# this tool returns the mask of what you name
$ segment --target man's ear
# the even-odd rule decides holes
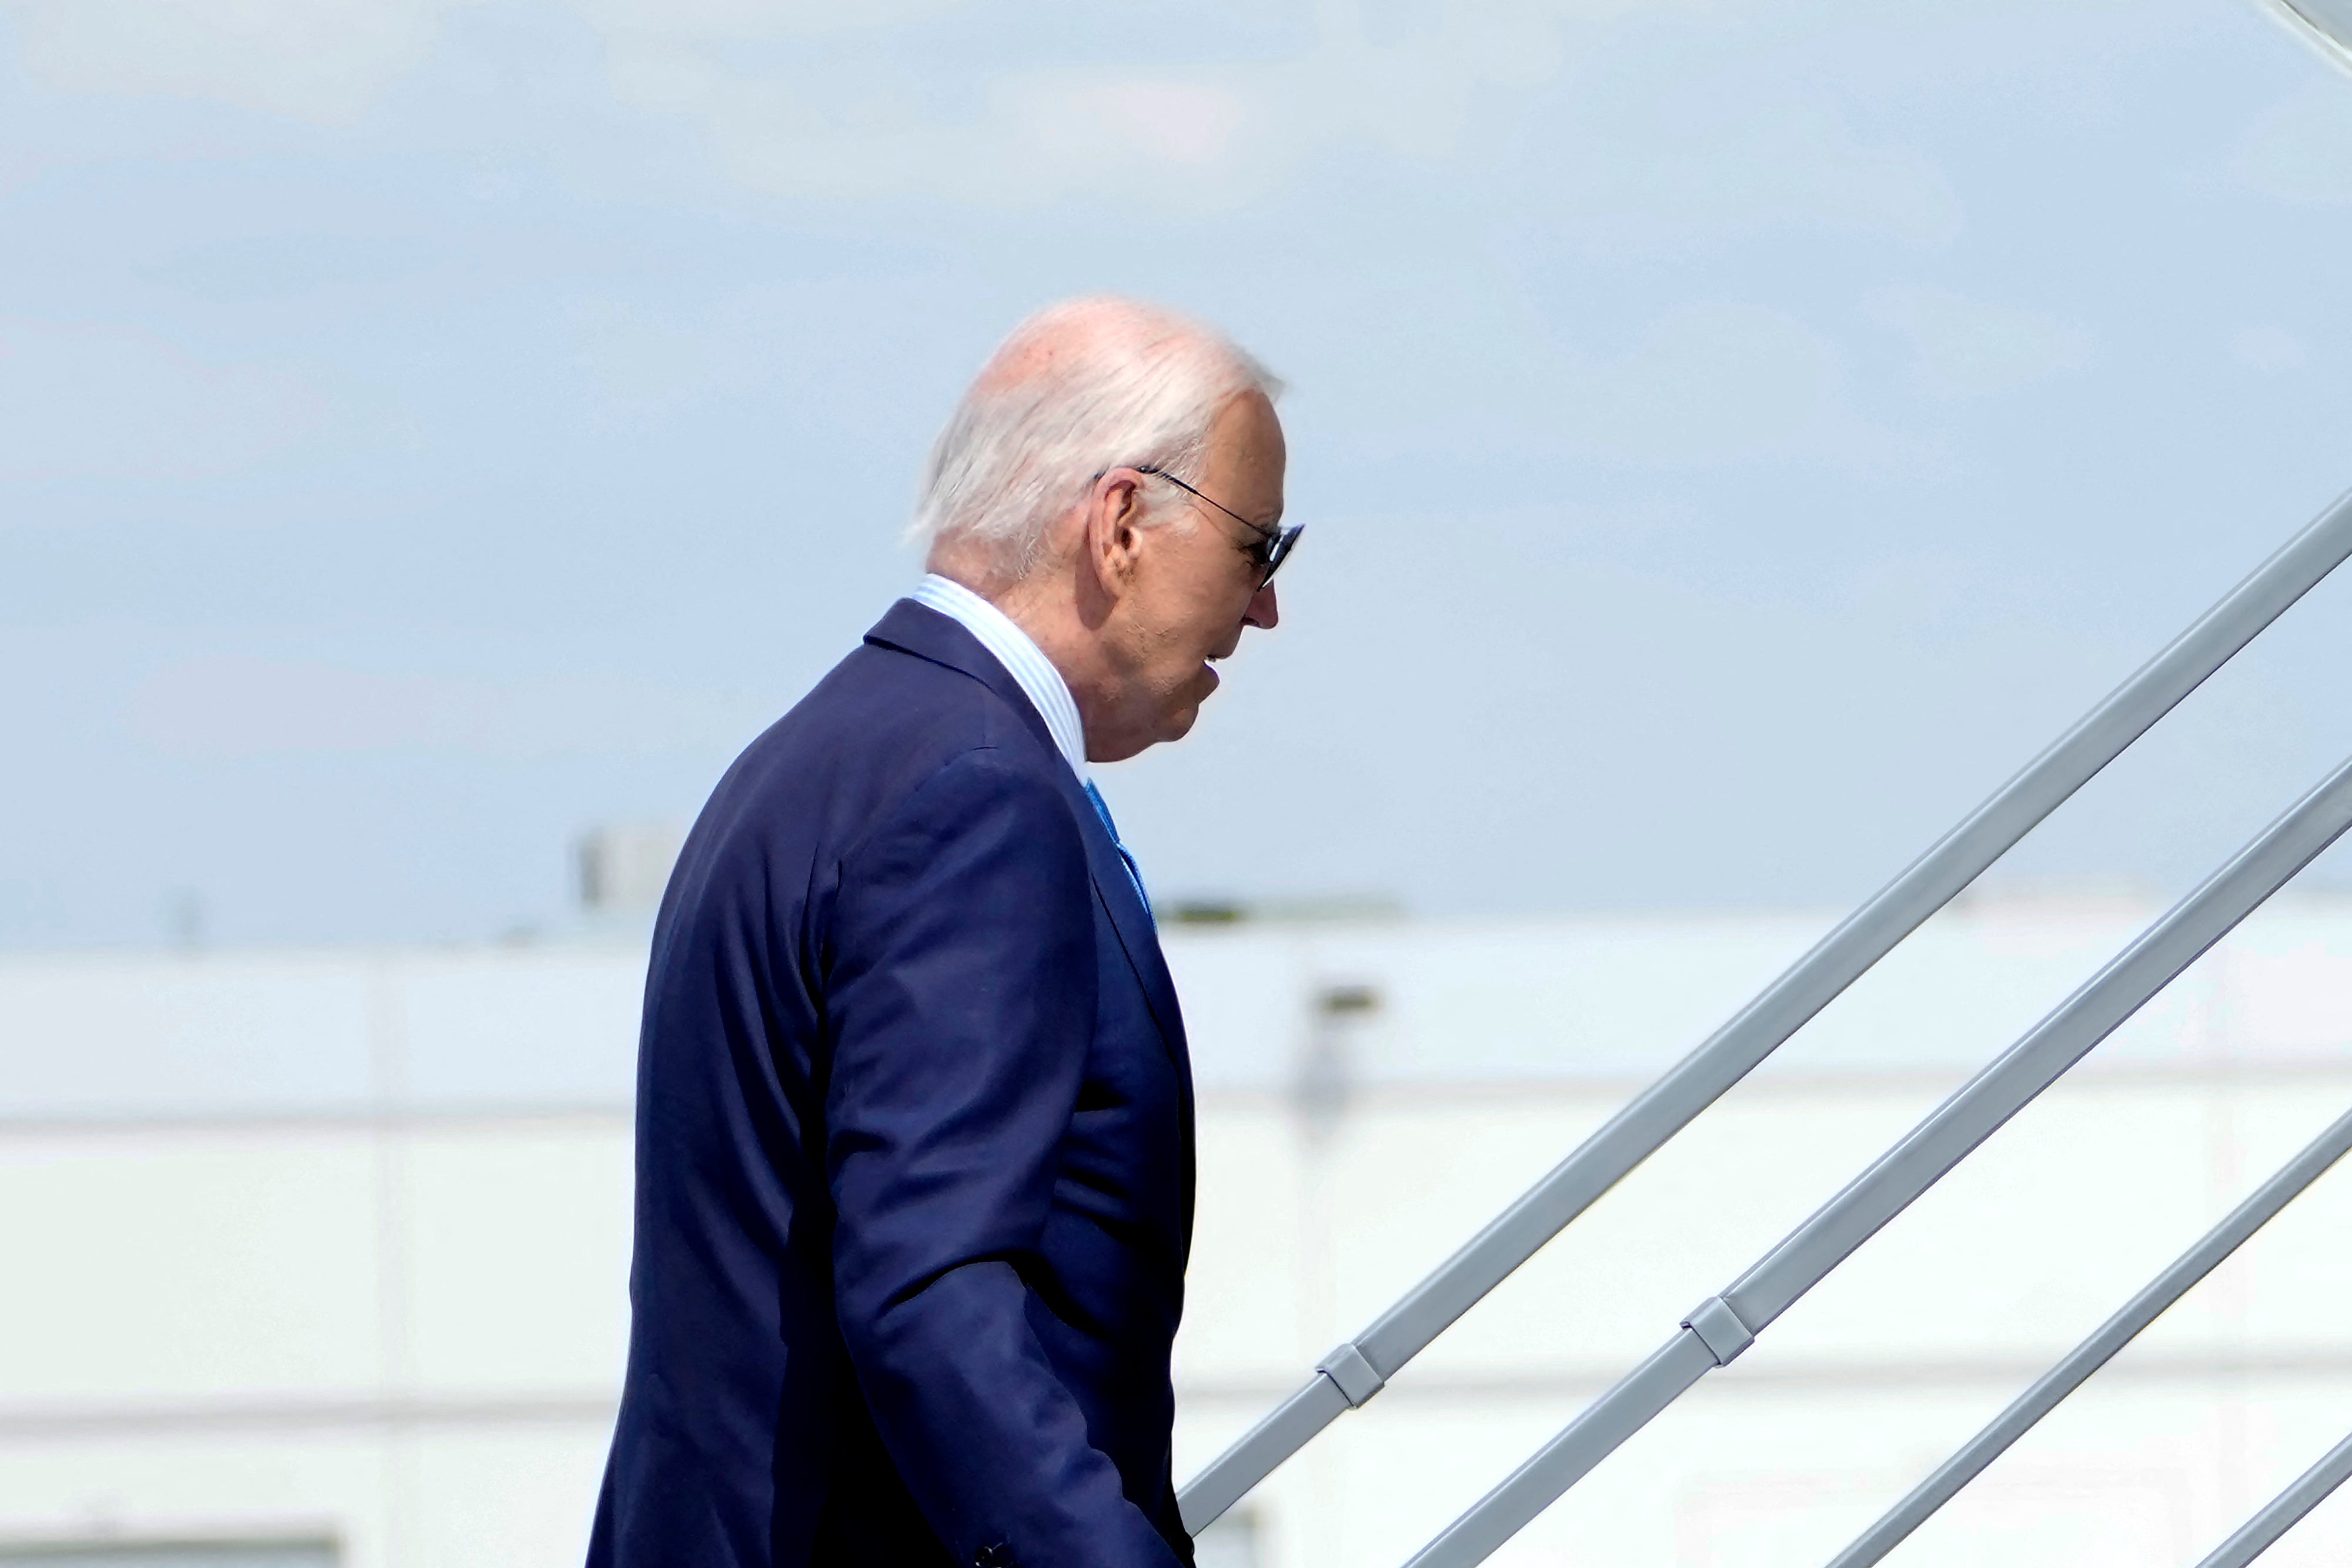
[[[1088,553],[1097,576],[1105,591],[1114,596],[1121,595],[1132,579],[1139,549],[1143,502],[1140,485],[1131,474],[1111,474],[1098,483],[1088,511]]]

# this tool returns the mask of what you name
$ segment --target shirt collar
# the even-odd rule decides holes
[[[937,574],[927,574],[909,596],[916,602],[957,621],[1004,667],[1042,717],[1060,753],[1079,780],[1088,779],[1081,719],[1066,682],[1029,636],[996,606],[961,584]]]

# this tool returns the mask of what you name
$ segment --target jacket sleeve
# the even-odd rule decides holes
[[[828,1176],[837,1216],[833,1246],[836,1307],[845,1343],[881,1437],[928,1521],[959,1563],[1017,1563],[1024,1568],[1172,1568],[1179,1559],[1143,1513],[1126,1499],[1114,1464],[1089,1443],[1082,1411],[1048,1361],[1028,1319],[1063,1140],[1076,1104],[1097,1007],[1093,891],[1078,828],[1058,789],[983,747],[958,756],[915,790],[842,864],[824,985],[833,1059],[826,1099]]]

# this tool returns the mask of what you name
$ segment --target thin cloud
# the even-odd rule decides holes
[[[1692,8],[1680,0],[1536,0],[1406,10],[1370,20],[1352,5],[1300,6],[1287,33],[1306,39],[1284,56],[1185,52],[1183,65],[1160,65],[1128,47],[1090,58],[1086,44],[1044,52],[1008,47],[995,61],[947,45],[974,8],[956,1],[577,0],[571,9],[600,39],[604,88],[621,105],[698,126],[717,164],[737,183],[769,195],[853,201],[919,196],[1012,211],[1139,183],[1192,211],[1227,209],[1258,198],[1318,155],[1346,147],[1423,163],[1460,157],[1497,105],[1538,93],[1602,51],[1613,26],[1642,15]],[[1940,172],[1907,148],[1871,145],[1801,99],[1741,109],[1699,96],[1661,116],[1656,105],[1614,104],[1562,148],[1551,188],[1563,193],[1593,244],[1654,251],[1777,225],[1857,228],[1929,246],[1948,243],[1961,223],[1957,197]],[[23,64],[40,81],[68,93],[197,98],[328,127],[354,125],[434,55],[454,16],[487,0],[0,0],[16,20]]]
[[[1999,393],[2086,367],[2094,352],[2094,340],[2087,328],[2068,319],[1936,287],[1915,287],[1880,291],[1864,306],[1866,317],[1902,334],[1915,353],[1913,378],[1924,390],[1939,396],[1975,397]]]
[[[2227,341],[2231,356],[2239,365],[2266,374],[2278,374],[2302,367],[2308,356],[2304,343],[2297,337],[2276,326],[2248,327],[2231,334]]]
[[[1683,306],[1659,318],[1624,351],[1612,355],[1571,355],[1561,368],[1563,392],[1550,414],[1568,444],[1590,455],[1643,467],[1704,468],[1745,462],[1790,460],[1874,469],[1920,456],[1901,435],[1862,418],[1849,399],[1849,357],[1838,344],[1789,312],[1748,303],[1716,300]]]
[[[2248,127],[2231,152],[2226,166],[2231,178],[2242,189],[2295,206],[2332,206],[2352,204],[2352,89],[2332,79],[2314,86],[2268,109]]]
[[[148,330],[108,324],[66,324],[0,319],[0,481],[45,481],[99,476],[148,480],[200,479],[244,471],[286,450],[319,426],[323,417],[322,394],[294,374],[275,368],[216,362]]]
[[[25,66],[37,78],[59,90],[118,97],[173,97],[211,100],[326,126],[354,124],[396,83],[429,57],[447,15],[479,0],[0,0],[0,9],[13,16]]]
[[[770,717],[759,705],[704,692],[682,692],[635,680],[591,676],[493,681],[222,653],[182,661],[157,670],[134,689],[125,716],[132,737],[172,757],[193,760],[231,760],[270,756],[415,751],[463,753],[500,759],[719,750],[741,745]]]
[[[1609,99],[1582,106],[1574,131],[1545,170],[1550,204],[1582,250],[1606,256],[1675,254],[1744,235],[1791,229],[1875,235],[1919,248],[1943,249],[1964,226],[1963,203],[1943,171],[1913,149],[1866,141],[1829,108],[1794,94],[1738,102],[1689,88],[1665,99],[1623,102]]]

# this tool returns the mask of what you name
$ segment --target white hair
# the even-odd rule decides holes
[[[1276,399],[1283,383],[1216,330],[1160,308],[1099,296],[1066,301],[1032,315],[1013,330],[963,397],[932,447],[908,535],[928,546],[968,542],[980,548],[998,580],[1018,581],[1034,569],[1052,524],[1079,502],[1100,474],[1116,466],[1154,467],[1191,483],[1197,478],[1213,421],[1232,398],[1253,392]]]

